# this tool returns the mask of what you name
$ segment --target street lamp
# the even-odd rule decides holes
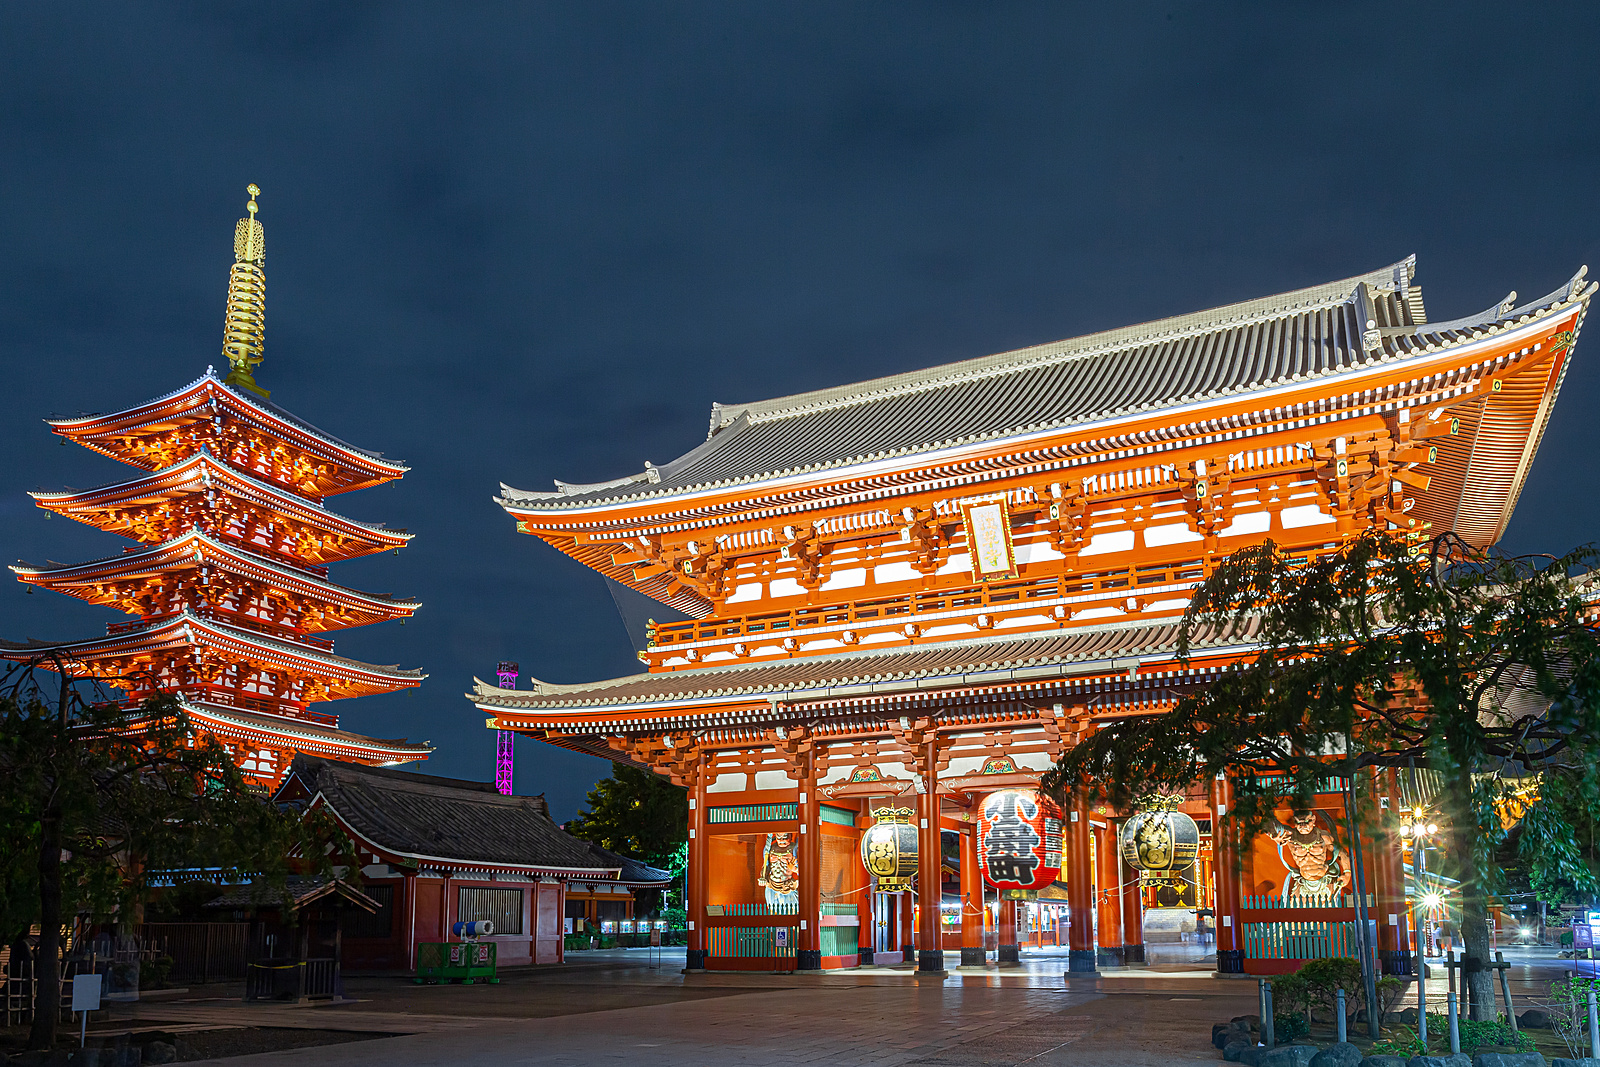
[[[1401,823],[1401,833],[1412,838],[1414,899],[1413,914],[1413,935],[1416,939],[1415,964],[1418,993],[1418,1033],[1425,1046],[1427,1039],[1426,966],[1424,961],[1422,936],[1420,928],[1421,910],[1418,904],[1434,909],[1442,903],[1442,896],[1438,892],[1422,893],[1422,878],[1425,868],[1425,839],[1439,832],[1438,824],[1426,820],[1424,810],[1420,807],[1415,810],[1411,824]]]

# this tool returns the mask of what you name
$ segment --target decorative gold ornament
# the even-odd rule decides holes
[[[264,229],[256,217],[258,207],[255,197],[261,193],[255,184],[246,187],[251,197],[247,205],[248,217],[237,222],[234,241],[235,262],[231,270],[225,322],[224,354],[230,362],[230,371],[224,380],[228,384],[242,387],[266,399],[271,393],[258,387],[253,378],[253,370],[263,359],[265,322]]]

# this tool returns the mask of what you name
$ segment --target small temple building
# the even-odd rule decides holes
[[[393,769],[341,763],[304,755],[298,757],[272,800],[304,810],[323,808],[354,842],[360,863],[359,879],[344,873],[378,908],[369,915],[358,915],[343,931],[343,960],[347,969],[412,969],[418,944],[447,941],[456,921],[492,920],[500,965],[559,963],[564,959],[565,919],[573,902],[593,917],[595,901],[617,902],[616,918],[632,919],[632,889],[665,885],[668,874],[569,835],[551,820],[544,797],[502,795],[494,783],[458,780]]]
[[[1430,321],[1411,258],[1368,274],[1225,307],[904,374],[760,402],[712,405],[707,438],[675,460],[598,484],[557,484],[550,493],[504,487],[497,501],[527,534],[692,618],[652,626],[638,675],[514,690],[479,681],[469,697],[496,728],[656,771],[689,790],[689,968],[837,968],[916,950],[921,970],[943,971],[946,947],[972,965],[994,935],[1002,962],[1026,939],[1066,936],[1071,971],[1143,958],[1146,913],[1187,908],[1188,927],[1159,924],[1163,936],[1215,936],[1219,970],[1276,973],[1321,956],[1352,954],[1356,928],[1374,922],[1384,969],[1404,972],[1410,936],[1398,814],[1412,786],[1383,771],[1356,784],[1379,800],[1380,824],[1357,843],[1345,838],[1341,781],[1237,857],[1212,829],[1230,805],[1230,781],[1204,782],[1150,810],[1114,811],[1090,797],[1061,812],[1036,793],[1037,779],[1083,736],[1120,717],[1156,714],[1253,652],[1247,638],[1198,635],[1187,663],[1175,655],[1179,621],[1196,586],[1231,552],[1266,539],[1310,559],[1374,528],[1417,541],[1449,530],[1484,548],[1503,535],[1548,422],[1594,289],[1581,271],[1555,292],[1528,302],[1511,295],[1477,314]],[[958,837],[959,898],[944,905],[940,885],[943,834]]]
[[[36,505],[135,542],[114,555],[78,564],[13,565],[19,581],[116,608],[135,618],[108,625],[106,635],[73,642],[0,643],[0,655],[110,685],[132,706],[157,693],[176,695],[194,727],[218,738],[232,753],[250,783],[271,790],[299,752],[382,766],[427,758],[432,747],[402,739],[380,739],[340,730],[338,716],[317,709],[327,701],[416,687],[426,675],[417,670],[369,664],[337,655],[329,632],[412,616],[419,602],[360,591],[331,581],[328,565],[405,546],[411,534],[345,517],[326,508],[327,498],[401,478],[407,466],[339,440],[273,404],[253,376],[264,349],[264,233],[252,184],[247,216],[236,227],[225,323],[226,377],[208,367],[202,377],[172,392],[121,411],[47,420],[55,434],[134,468],[131,477],[89,490],[32,493]]]

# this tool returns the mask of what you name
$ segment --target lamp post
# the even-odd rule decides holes
[[[1424,852],[1425,840],[1438,832],[1438,826],[1426,819],[1424,810],[1420,807],[1414,811],[1414,820],[1409,824],[1402,824],[1401,831],[1412,840],[1413,864],[1413,935],[1416,940],[1415,967],[1418,985],[1418,1036],[1426,1045],[1427,1038],[1426,985],[1426,966],[1424,959],[1421,926],[1422,907],[1424,903],[1422,877],[1425,871],[1425,859]]]

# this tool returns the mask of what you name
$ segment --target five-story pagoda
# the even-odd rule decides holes
[[[274,786],[298,752],[375,765],[426,759],[430,746],[341,732],[336,716],[311,710],[319,702],[416,686],[426,676],[416,670],[369,664],[335,655],[327,632],[412,615],[419,602],[358,591],[329,581],[327,564],[405,546],[409,533],[343,517],[324,508],[324,498],[400,478],[406,466],[337,440],[276,406],[253,379],[264,345],[264,234],[252,185],[247,217],[237,223],[223,346],[231,368],[220,380],[210,366],[202,378],[172,393],[120,412],[48,420],[55,434],[135,467],[135,477],[89,490],[32,493],[38,506],[137,541],[117,555],[74,565],[13,565],[20,580],[135,614],[138,620],[108,625],[106,636],[81,642],[5,645],[0,653],[13,660],[37,659],[121,689],[132,704],[161,691],[179,697],[195,728],[215,735],[232,751],[249,780]]]

